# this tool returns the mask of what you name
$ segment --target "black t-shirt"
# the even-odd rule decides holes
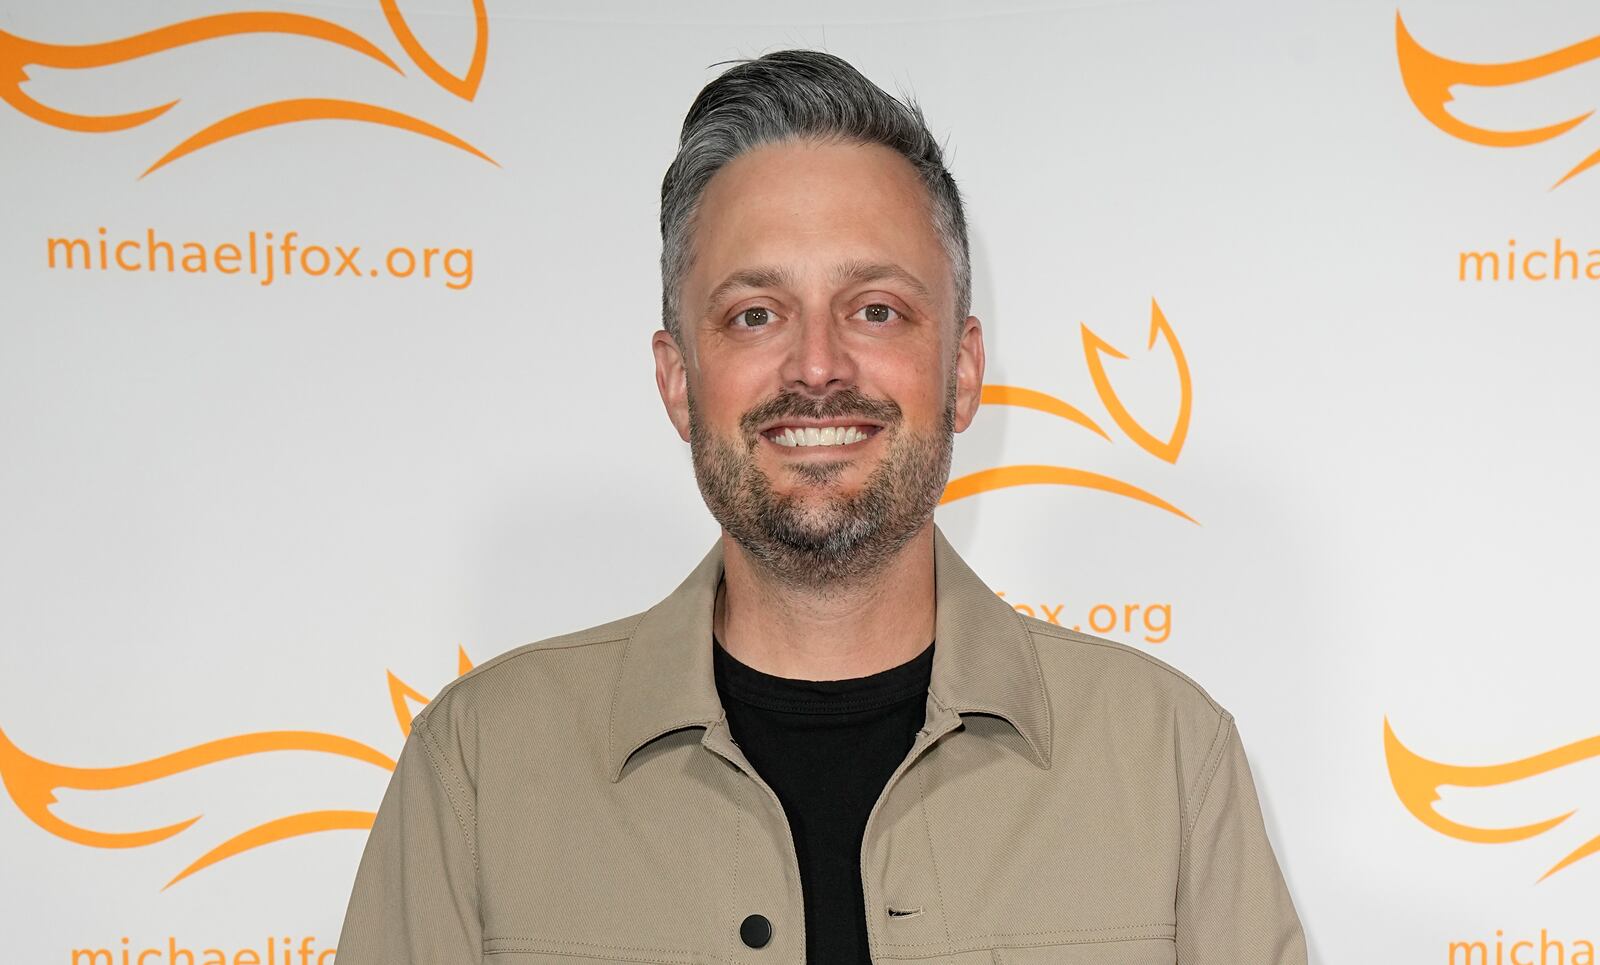
[[[782,804],[791,829],[799,864],[805,914],[807,961],[816,965],[870,964],[859,861],[866,820],[892,773],[904,760],[925,720],[925,701],[931,676],[933,644],[907,663],[864,677],[823,682],[776,677],[738,662],[714,639],[714,676],[734,740]]]

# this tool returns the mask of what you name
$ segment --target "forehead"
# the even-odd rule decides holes
[[[790,141],[756,147],[726,164],[709,182],[698,209],[693,237],[694,259],[684,294],[691,298],[689,315],[697,315],[706,292],[730,273],[753,265],[783,265],[798,278],[837,276],[840,264],[897,264],[924,280],[943,299],[951,283],[948,263],[934,226],[929,195],[911,162],[882,145],[804,141]]]

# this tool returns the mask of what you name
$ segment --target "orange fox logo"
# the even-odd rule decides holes
[[[1176,463],[1187,436],[1193,401],[1192,377],[1182,347],[1157,302],[1152,298],[1148,350],[1154,350],[1158,338],[1164,342],[1175,363],[1180,395],[1179,411],[1172,430],[1163,439],[1148,430],[1130,412],[1114,390],[1105,366],[1105,357],[1129,358],[1084,325],[1080,326],[1085,362],[1100,400],[1121,432],[1145,451],[1168,463]],[[1150,505],[1193,522],[1198,522],[1171,503],[1130,483],[1080,468],[1055,465],[1011,465],[982,470],[949,481],[940,505],[985,492],[1016,486],[1037,484],[1076,486],[1104,491]],[[1112,442],[1111,436],[1087,414],[1063,400],[1040,391],[1017,386],[985,384],[979,400],[984,404],[1017,406],[1056,416]]]
[[[1439,787],[1488,788],[1535,777],[1600,755],[1600,734],[1521,759],[1493,765],[1453,765],[1424,758],[1401,743],[1386,717],[1384,724],[1385,755],[1391,781],[1400,801],[1412,815],[1429,828],[1456,839],[1478,843],[1507,843],[1529,839],[1555,828],[1577,812],[1572,811],[1516,827],[1484,828],[1453,821],[1438,813],[1433,806],[1440,798]],[[1600,835],[1578,846],[1543,873],[1540,881],[1600,851]]]
[[[29,65],[63,69],[86,69],[112,65],[219,38],[255,34],[290,35],[340,47],[381,64],[399,74],[405,73],[390,57],[364,37],[329,21],[303,14],[270,12],[237,12],[187,20],[125,38],[78,46],[39,42],[0,30],[0,99],[31,119],[66,130],[99,133],[125,130],[152,122],[177,104],[177,100],[124,114],[92,115],[62,111],[43,104],[23,90]],[[262,104],[218,120],[180,142],[146,169],[141,178],[180,158],[227,139],[272,126],[312,120],[350,120],[378,124],[425,136],[495,163],[488,155],[451,133],[411,115],[364,102],[325,98],[298,98]],[[421,45],[394,0],[380,0],[383,12],[400,46],[425,75],[446,91],[468,102],[475,98],[487,59],[488,23],[484,0],[473,0],[476,33],[473,54],[467,70],[459,76],[447,70]]]
[[[253,754],[276,751],[296,751],[344,757],[392,771],[397,762],[366,744],[337,735],[310,731],[275,731],[244,734],[211,741],[145,761],[115,767],[85,768],[54,764],[26,754],[0,730],[0,779],[19,810],[41,828],[70,842],[100,848],[142,847],[172,838],[201,820],[200,815],[162,827],[130,832],[107,832],[71,824],[50,812],[58,788],[105,791],[125,788]],[[284,816],[237,833],[194,860],[164,885],[162,890],[203,869],[245,851],[297,836],[328,830],[370,830],[376,812],[345,810],[323,810]],[[428,700],[389,671],[388,686],[393,709],[403,736],[409,734],[414,705],[426,705]],[[473,668],[463,648],[458,648],[458,675]]]
[[[1448,59],[1424,48],[1411,35],[1397,11],[1395,22],[1397,57],[1406,91],[1419,112],[1438,128],[1462,140],[1486,146],[1517,147],[1543,142],[1560,136],[1591,117],[1593,110],[1549,125],[1517,130],[1497,130],[1471,125],[1455,117],[1445,107],[1453,98],[1450,90],[1457,84],[1487,87],[1508,86],[1542,78],[1600,58],[1600,35],[1533,58],[1501,63],[1469,63]],[[1600,161],[1600,149],[1584,158],[1551,186],[1553,190]]]

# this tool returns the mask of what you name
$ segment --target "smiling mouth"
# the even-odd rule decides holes
[[[870,438],[880,430],[879,426],[868,424],[850,424],[821,427],[815,426],[777,426],[763,431],[761,435],[777,445],[787,448],[823,448],[845,446],[864,441]]]

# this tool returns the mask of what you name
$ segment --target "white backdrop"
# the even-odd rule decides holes
[[[659,409],[647,341],[659,318],[657,195],[685,108],[722,61],[788,46],[824,47],[922,103],[967,197],[993,401],[957,443],[955,476],[1027,464],[1094,473],[1173,507],[1087,485],[1019,484],[949,501],[938,518],[960,551],[1006,600],[1139,647],[1190,673],[1238,717],[1276,846],[1318,963],[1556,962],[1593,961],[1600,857],[1546,872],[1599,833],[1593,552],[1600,169],[1560,179],[1600,147],[1600,120],[1502,147],[1478,130],[1533,131],[1589,112],[1600,94],[1600,12],[1591,3],[1406,2],[1397,12],[1418,44],[1455,65],[1401,60],[1394,5],[1374,2],[609,3],[489,1],[479,83],[471,75],[477,29],[470,0],[271,4],[301,19],[202,18],[267,8],[250,0],[0,2],[0,600],[0,917],[7,964],[110,965],[216,961],[301,965],[333,947],[364,837],[404,732],[392,693],[434,694],[467,661],[647,607],[672,588],[715,538],[682,446]],[[1425,769],[1385,755],[1384,720],[1413,753],[1445,765],[1527,765],[1440,772],[1440,802],[1396,790]],[[294,233],[290,276],[265,277],[265,234]],[[1461,79],[1438,122],[1406,90]],[[1553,828],[1493,845],[1469,830],[1524,826],[1576,811]],[[1019,404],[1023,389],[1055,398],[1104,432]],[[1114,406],[1161,441],[1187,416],[1181,447],[1140,446]],[[1096,386],[1084,328],[1118,350]],[[171,103],[116,130],[75,130]],[[1171,327],[1151,346],[1152,303]]]

